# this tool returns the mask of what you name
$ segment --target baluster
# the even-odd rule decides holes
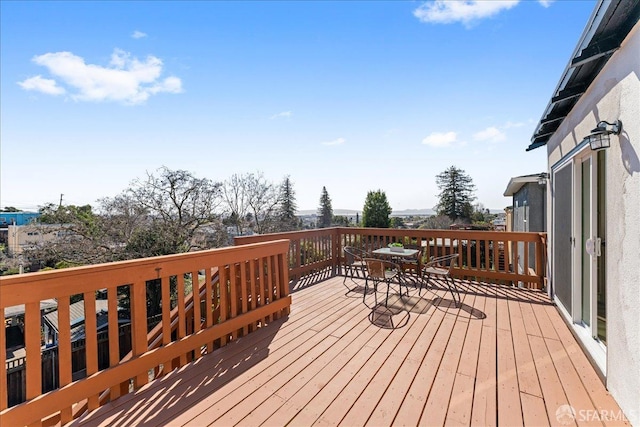
[[[193,313],[193,332],[194,334],[201,330],[201,309],[200,288],[200,284],[198,271],[194,270],[191,274],[192,274],[192,291]],[[195,359],[201,358],[201,347],[195,348],[194,355]],[[206,277],[205,280],[206,283]]]
[[[222,323],[228,319],[230,303],[229,300],[229,296],[228,277],[230,276],[228,273],[228,266],[220,266],[218,271],[220,277],[219,281],[220,297],[220,322]],[[226,334],[220,338],[221,347],[222,346],[226,345],[228,339],[228,335]]]
[[[205,300],[205,316],[206,328],[210,328],[213,324],[214,306],[213,302],[214,298],[213,280],[212,273],[213,268],[205,268],[204,271]],[[214,348],[212,340],[207,343],[207,354],[211,354]]]
[[[251,310],[255,310],[257,306],[257,289],[255,265],[255,260],[253,259],[248,261],[249,273],[248,278],[248,282],[250,293],[249,297],[251,302],[250,306]],[[251,324],[251,331],[256,330],[257,326],[257,321]]]
[[[29,400],[39,396],[42,392],[41,355],[41,331],[40,308],[39,302],[30,302],[25,304],[25,329],[24,333],[25,337],[26,361],[26,399]]]
[[[264,261],[267,267],[267,279],[265,282],[266,286],[266,290],[269,302],[273,302],[273,285],[272,283],[273,279],[272,268],[270,260],[270,257],[264,257]],[[273,313],[270,313],[268,317],[268,322],[271,323],[274,319]]]
[[[132,285],[131,293],[132,327],[132,351],[134,356],[139,356],[145,353],[148,349],[147,338],[147,321],[146,298],[146,283],[143,281],[137,281]],[[148,382],[148,376],[147,372],[142,372],[137,375],[134,380],[134,385],[136,390]]]
[[[267,277],[265,269],[265,260],[263,256],[257,260],[259,272],[260,298],[260,303],[261,307],[267,305],[268,301],[267,300],[268,295],[267,290]],[[269,317],[267,316],[260,320],[263,326],[269,322]]]
[[[240,276],[239,280],[240,280],[239,286],[241,291],[241,313],[239,314],[244,314],[248,312],[248,297],[249,299],[247,286],[246,261],[241,261],[238,265]],[[242,329],[242,336],[246,336],[248,332],[248,325],[245,324]]]
[[[185,273],[181,273],[176,276],[177,284],[177,290],[176,288],[177,295],[178,317],[178,330],[177,339],[179,340],[187,336],[186,325],[185,295],[184,274]],[[184,366],[187,362],[187,355],[182,353],[179,357],[179,367]]]
[[[108,308],[108,331],[109,365],[113,367],[118,365],[120,360],[119,335],[120,331],[118,319],[118,298],[117,287],[113,287],[107,290]],[[110,390],[110,400],[112,401],[120,397],[120,390],[118,386],[113,386]],[[59,345],[60,355],[60,364],[63,365],[62,350]],[[60,323],[60,299],[58,302],[58,313],[59,325]],[[62,371],[61,374],[61,386],[63,386],[62,381]]]
[[[238,301],[237,276],[237,264],[231,264],[229,274],[230,281],[229,290],[230,292],[229,297],[231,310],[230,313],[230,318],[236,317],[238,312]],[[238,330],[234,330],[232,333],[232,340],[237,340],[238,336]]]
[[[96,300],[94,290],[83,294],[84,300],[85,334],[85,348],[86,370],[87,377],[89,377],[98,371],[98,353]],[[88,397],[88,407],[89,411],[93,410],[99,407],[99,395],[92,395]]]

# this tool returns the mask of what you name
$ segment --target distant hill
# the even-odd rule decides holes
[[[430,216],[435,215],[435,210],[426,208],[428,209],[414,209],[396,210],[392,211],[391,216]],[[342,209],[334,209],[333,211],[334,215],[347,216],[355,216],[356,214],[361,215],[362,211],[358,210]],[[317,210],[301,210],[297,212],[297,216],[304,216],[317,215]],[[504,209],[490,209],[490,213],[497,214],[504,213]]]
[[[392,212],[391,216],[430,216],[435,214],[432,209],[408,209],[406,210],[400,210]],[[333,211],[334,215],[347,216],[355,216],[356,214],[361,215],[362,211],[357,210],[341,209],[334,209]],[[297,215],[302,216],[316,215],[318,211],[314,210],[301,210],[297,212]]]

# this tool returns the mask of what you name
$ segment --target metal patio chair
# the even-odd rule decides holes
[[[456,267],[458,262],[459,254],[456,253],[437,257],[431,257],[429,261],[424,266],[422,270],[422,280],[420,284],[419,295],[420,297],[423,285],[428,286],[429,280],[433,276],[443,279],[448,289],[451,294],[456,307],[461,306],[461,299],[460,294],[454,279],[451,275],[451,269]]]
[[[355,284],[354,277],[363,277],[366,281],[366,265],[363,259],[369,256],[368,252],[362,249],[352,246],[346,246],[343,248],[344,256],[344,265],[345,273],[343,282],[343,286],[346,282],[347,278],[350,278]]]
[[[365,298],[367,294],[367,290],[369,279],[373,284],[375,297],[377,303],[377,290],[378,284],[382,282],[386,283],[387,287],[385,302],[385,307],[388,306],[389,293],[391,285],[395,280],[398,285],[401,297],[402,295],[402,288],[403,282],[400,267],[398,264],[385,260],[377,258],[365,258],[367,280],[365,283],[365,291],[363,297],[363,302],[365,302]],[[408,287],[407,289],[407,296],[408,294]]]

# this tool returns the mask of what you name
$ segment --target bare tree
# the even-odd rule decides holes
[[[278,191],[274,184],[266,180],[261,172],[256,174],[252,174],[248,181],[249,199],[249,204],[252,211],[253,217],[255,224],[255,232],[262,234],[273,231],[274,223],[274,218],[279,202],[279,196]]]
[[[273,227],[273,220],[279,200],[277,189],[271,182],[267,181],[261,172],[255,173],[235,174],[225,182],[222,188],[222,192],[228,215],[228,222],[235,226],[238,235],[244,235],[249,227],[257,233],[261,234],[271,231]]]
[[[55,234],[55,238],[34,239],[34,244],[27,248],[24,256],[48,266],[54,266],[61,262],[67,265],[88,264],[177,253],[227,244],[226,234],[222,229],[218,211],[221,201],[219,184],[206,179],[197,178],[187,171],[173,171],[163,166],[154,174],[147,174],[146,179],[133,181],[129,188],[116,197],[101,199],[99,213],[95,213],[90,205],[82,206],[48,204],[41,209],[40,222],[34,226],[41,237]]]
[[[181,170],[174,171],[162,166],[155,175],[148,172],[146,180],[135,180],[125,194],[139,207],[146,210],[147,216],[147,226],[153,233],[144,235],[141,243],[147,242],[158,246],[155,254],[187,252],[191,250],[203,248],[195,237],[197,232],[203,227],[215,223],[219,216],[221,184],[213,182],[205,178],[197,178],[189,172]]]
[[[244,235],[248,225],[246,216],[250,213],[249,198],[246,175],[234,174],[222,185],[222,194],[227,212],[228,220],[236,229],[237,235]]]

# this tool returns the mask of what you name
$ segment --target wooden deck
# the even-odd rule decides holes
[[[441,287],[430,288],[419,297],[417,289],[411,287],[408,297],[391,296],[388,310],[381,306],[375,307],[375,294],[367,294],[365,306],[361,287],[348,294],[341,277],[327,276],[296,285],[292,292],[293,302],[291,315],[149,384],[137,392],[123,397],[75,421],[74,425],[128,426],[133,425],[269,425],[273,426],[340,425],[352,426],[415,425],[602,425],[596,411],[619,413],[619,408],[605,388],[556,310],[544,293],[470,282],[461,283],[463,306],[455,308],[450,296]],[[575,419],[565,412],[557,412],[563,405],[571,405],[577,413]],[[383,302],[384,294],[378,293],[378,302]]]

